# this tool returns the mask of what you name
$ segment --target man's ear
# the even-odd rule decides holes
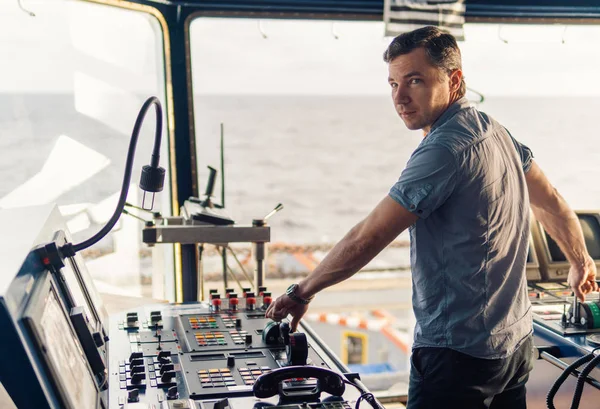
[[[453,92],[458,92],[460,88],[463,75],[462,70],[458,69],[456,69],[451,73],[449,77],[450,81],[450,91]]]

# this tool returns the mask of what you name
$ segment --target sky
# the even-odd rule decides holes
[[[383,22],[345,22],[237,19],[196,19],[191,26],[192,63],[195,93],[204,94],[267,94],[388,95],[387,68],[381,57],[391,38],[384,36]],[[146,92],[162,80],[161,37],[156,21],[140,13],[86,3],[57,0],[32,0],[22,3],[37,15],[33,18],[19,9],[16,0],[0,2],[0,93],[70,92],[87,87],[106,87],[106,93],[116,89]],[[529,96],[536,95],[600,95],[600,81],[596,67],[600,66],[600,26],[540,26],[468,24],[465,28],[466,41],[459,44],[463,55],[463,69],[468,86],[487,95]]]

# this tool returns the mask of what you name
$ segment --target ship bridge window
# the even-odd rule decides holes
[[[129,140],[138,111],[148,96],[156,95],[164,102],[162,38],[157,21],[146,13],[84,2],[62,1],[32,2],[24,5],[35,17],[23,11],[15,0],[0,3],[0,53],[2,57],[0,83],[0,142],[2,154],[0,169],[0,208],[57,203],[76,242],[89,238],[103,226],[114,210],[123,179],[123,172]],[[141,243],[141,222],[132,218],[122,216],[115,229],[99,243],[81,252],[100,292],[163,297],[174,292],[153,293],[149,250]],[[141,167],[149,162],[154,132],[154,112],[150,112],[141,131],[128,201],[141,204],[141,196],[137,187]],[[169,214],[169,185],[157,200],[166,200],[160,211]],[[167,163],[167,150],[164,142],[163,165]]]

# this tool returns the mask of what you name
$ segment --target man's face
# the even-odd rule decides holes
[[[462,74],[458,69],[449,77],[444,71],[431,64],[425,50],[420,47],[407,54],[398,56],[389,63],[389,83],[392,89],[392,97],[396,110],[409,130],[423,129],[427,134],[431,126],[436,120],[457,98],[456,91]],[[456,73],[458,73],[458,84],[456,80]]]

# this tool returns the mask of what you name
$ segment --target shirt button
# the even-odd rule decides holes
[[[411,204],[410,207],[411,210],[413,210],[417,207],[413,204]]]

